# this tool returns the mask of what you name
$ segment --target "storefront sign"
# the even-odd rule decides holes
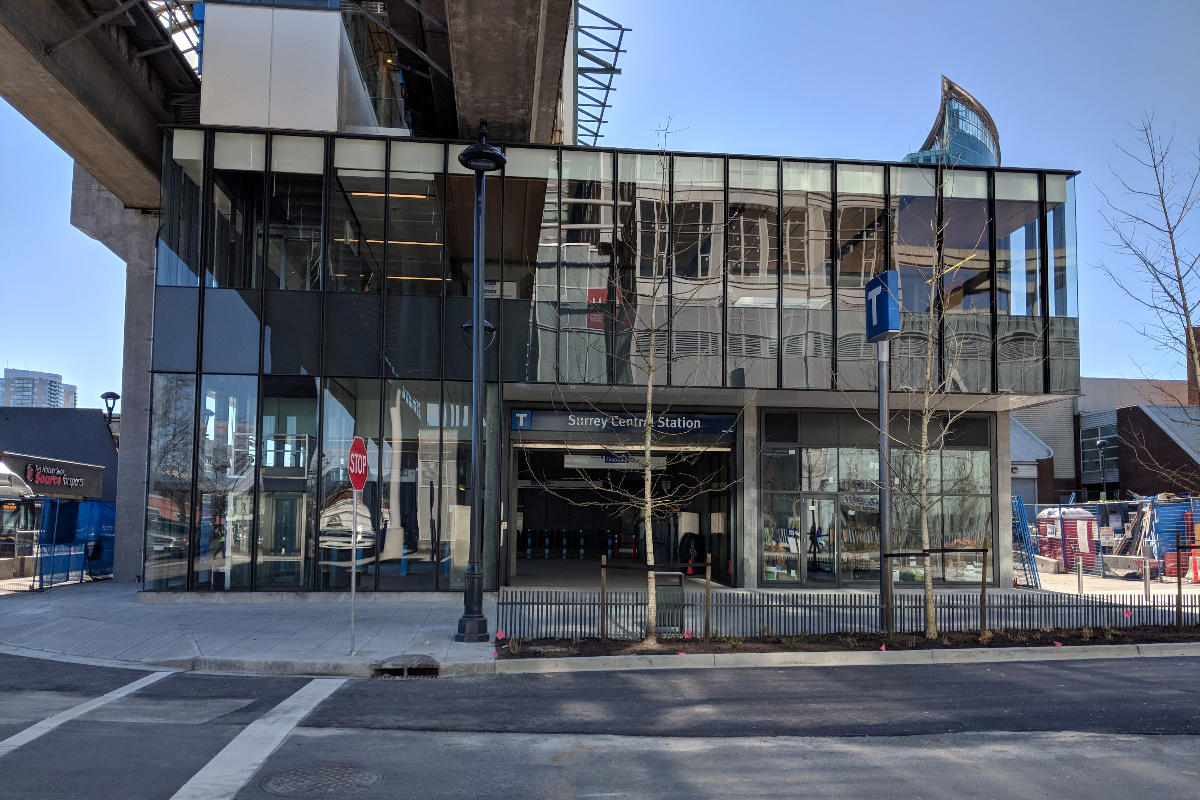
[[[78,463],[41,458],[21,454],[8,453],[0,454],[0,458],[11,470],[22,478],[35,496],[79,499],[100,497],[102,493],[102,467]]]
[[[510,415],[511,429],[517,431],[573,432],[603,435],[613,435],[642,431],[645,426],[645,416],[641,414],[593,411],[513,410]],[[732,434],[736,423],[736,415],[670,413],[653,415],[653,427],[656,432],[666,434],[722,436]]]

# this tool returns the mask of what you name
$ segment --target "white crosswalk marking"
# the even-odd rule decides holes
[[[19,747],[44,735],[65,723],[104,705],[140,690],[174,673],[168,671],[152,673],[99,697],[70,708],[39,722],[0,742],[0,758]]]
[[[233,798],[291,732],[311,711],[345,683],[345,679],[314,679],[260,718],[249,725],[172,796],[171,800],[221,800]]]

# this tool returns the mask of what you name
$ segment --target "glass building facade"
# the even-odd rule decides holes
[[[736,503],[761,505],[764,531],[735,531],[734,549],[755,541],[762,581],[802,580],[805,570],[769,556],[811,511],[841,522],[832,570],[838,581],[867,578],[870,504],[871,441],[844,412],[805,410],[806,398],[875,390],[875,349],[865,338],[864,284],[889,266],[901,272],[903,333],[893,346],[893,390],[904,391],[924,369],[930,304],[938,309],[934,372],[962,396],[1071,394],[1079,389],[1073,173],[529,146],[506,148],[507,167],[487,178],[485,313],[499,333],[486,354],[486,408],[471,408],[469,343],[461,327],[471,319],[473,177],[456,162],[461,142],[180,128],[167,133],[157,265],[144,583],[152,590],[345,590],[355,565],[362,590],[461,590],[470,521],[470,423],[477,412],[485,419],[485,576],[494,589],[505,557],[500,523],[513,517],[507,507],[510,390],[520,386],[526,406],[567,386],[579,393],[654,383],[674,390],[679,405],[718,411],[726,391],[794,390],[782,409],[761,408],[751,446],[763,455],[757,484],[735,488]],[[996,528],[994,464],[969,466],[995,450],[993,415],[984,414],[941,455],[937,542],[977,541]],[[366,439],[371,467],[358,511],[367,544],[351,544],[347,448],[354,435]],[[927,279],[939,257],[960,265],[938,286]],[[978,484],[945,483],[956,470],[969,472]],[[938,575],[951,580],[962,565],[946,564]]]
[[[944,164],[959,167],[975,166],[980,167],[1000,166],[1001,158],[998,131],[988,111],[972,95],[942,75],[942,97],[938,114],[930,134],[920,150],[907,156],[905,161],[922,164]]]

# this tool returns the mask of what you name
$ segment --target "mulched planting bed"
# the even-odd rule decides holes
[[[1139,626],[1123,628],[1094,628],[1045,629],[1029,631],[956,631],[943,633],[932,641],[919,634],[840,634],[746,637],[715,637],[707,643],[702,637],[682,638],[661,638],[653,644],[627,640],[569,639],[503,640],[496,642],[497,658],[532,658],[619,655],[653,655],[843,651],[990,648],[1043,646],[1047,647],[1182,642],[1200,642],[1200,627],[1184,627]]]

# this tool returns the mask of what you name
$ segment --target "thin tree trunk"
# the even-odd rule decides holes
[[[645,641],[652,642],[656,639],[656,625],[657,611],[656,584],[653,570],[654,560],[652,525],[653,506],[651,457],[652,451],[654,373],[655,365],[654,357],[656,314],[656,297],[651,300],[651,319],[646,378],[646,394],[644,416],[643,445],[643,506],[642,511],[644,547],[647,569],[647,586],[648,596]]]

